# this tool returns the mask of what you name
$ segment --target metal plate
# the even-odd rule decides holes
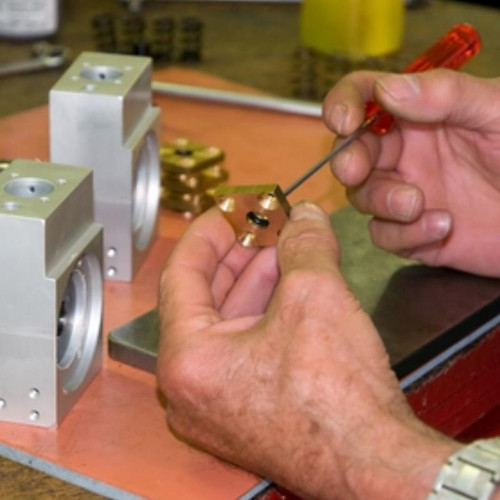
[[[368,311],[380,333],[389,354],[392,365],[400,379],[416,373],[419,377],[411,379],[411,383],[424,376],[459,349],[463,349],[485,334],[500,322],[500,280],[484,278],[443,268],[432,268],[417,264],[413,261],[396,257],[374,247],[370,240],[366,226],[368,218],[348,207],[337,212],[332,217],[332,223],[342,247],[342,271],[352,290],[363,306]],[[109,351],[112,358],[151,372],[155,370],[158,336],[157,314],[154,310],[111,332],[109,336]]]

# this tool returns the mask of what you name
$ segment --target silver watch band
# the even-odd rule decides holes
[[[433,488],[426,500],[488,500],[500,485],[500,437],[496,438],[476,441],[466,446],[451,456],[441,469]]]

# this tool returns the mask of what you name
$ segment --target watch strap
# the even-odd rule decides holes
[[[467,445],[451,456],[441,469],[433,488],[426,500],[488,500],[500,485],[500,436],[499,438],[480,440]]]

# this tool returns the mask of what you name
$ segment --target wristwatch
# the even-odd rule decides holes
[[[500,485],[500,437],[492,439],[488,439],[476,441],[464,447],[450,457],[441,469],[431,492],[426,500],[488,500]]]

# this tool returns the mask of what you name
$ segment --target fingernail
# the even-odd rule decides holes
[[[442,240],[449,234],[451,229],[452,221],[451,215],[447,212],[440,212],[428,213],[424,220],[426,233],[434,239],[437,240]]]
[[[414,75],[409,74],[407,75],[390,75],[377,80],[376,85],[393,100],[398,101],[403,101],[415,98],[420,92],[420,86],[418,80]]]
[[[391,214],[402,220],[410,220],[414,217],[419,197],[418,191],[412,187],[396,187],[389,192],[387,200],[387,205]]]
[[[330,112],[330,122],[333,127],[338,134],[344,135],[344,131],[347,114],[348,109],[346,105],[341,103],[337,103],[333,105],[333,106]]]
[[[292,207],[290,215],[290,220],[294,221],[301,220],[316,220],[329,221],[327,214],[319,207],[309,202],[301,202]]]

